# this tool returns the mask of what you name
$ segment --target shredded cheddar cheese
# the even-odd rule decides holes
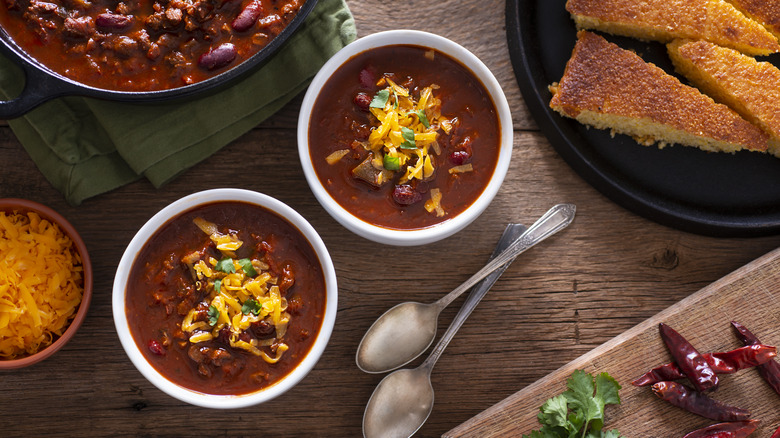
[[[31,211],[25,214],[0,212],[0,358],[8,359],[33,354],[49,345],[63,333],[74,316],[82,300],[83,288],[81,259],[70,238],[55,225]]]
[[[215,225],[197,217],[194,221],[205,232],[210,234],[211,239],[226,259],[219,261],[210,256],[207,260],[192,260],[192,269],[197,280],[207,282],[209,293],[205,299],[209,308],[209,321],[195,321],[198,314],[197,308],[191,308],[181,323],[181,330],[189,335],[189,342],[195,344],[208,341],[218,337],[223,329],[229,330],[229,343],[231,347],[243,349],[261,358],[269,363],[276,363],[289,347],[281,340],[284,336],[291,316],[287,311],[287,300],[281,294],[277,284],[278,279],[267,272],[269,266],[261,260],[234,260],[234,252],[244,244],[234,236],[225,235],[218,232]],[[253,338],[247,341],[241,339],[242,333],[250,329],[253,324],[264,320],[271,323],[275,327],[276,351],[274,358],[258,348],[271,345],[273,339],[260,340]]]

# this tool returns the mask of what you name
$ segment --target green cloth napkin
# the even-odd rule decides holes
[[[318,4],[282,49],[260,69],[238,83],[216,94],[186,102],[151,104],[129,104],[78,97],[66,97],[47,102],[24,116],[8,121],[11,128],[43,174],[65,197],[70,204],[77,205],[87,198],[109,191],[144,176],[156,187],[160,187],[190,167],[214,153],[273,114],[303,90],[324,63],[341,48],[356,38],[356,30],[354,20],[344,0],[320,0]],[[23,83],[21,70],[0,55],[0,93],[6,100],[18,94]]]

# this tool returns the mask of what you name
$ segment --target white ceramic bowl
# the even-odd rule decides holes
[[[363,237],[380,243],[403,246],[428,244],[448,237],[464,228],[472,222],[486,209],[497,193],[509,168],[513,142],[513,132],[511,115],[508,103],[501,87],[492,73],[476,56],[455,42],[431,33],[409,30],[392,30],[373,34],[362,38],[348,45],[337,53],[325,64],[314,78],[304,98],[297,126],[299,156],[306,179],[315,196],[328,213],[346,228]],[[478,199],[463,212],[452,218],[429,227],[410,230],[389,229],[369,223],[355,216],[336,202],[322,185],[314,169],[308,143],[308,136],[312,108],[325,83],[338,68],[355,55],[374,48],[393,45],[413,45],[435,49],[458,61],[472,72],[482,83],[492,99],[498,113],[500,136],[500,150],[496,168],[487,186]]]
[[[239,189],[214,189],[192,194],[180,199],[167,206],[151,218],[136,234],[126,249],[119,263],[113,286],[112,304],[114,321],[122,346],[137,369],[156,387],[175,398],[194,405],[211,408],[239,408],[266,402],[280,395],[294,386],[312,369],[322,354],[328,342],[335,323],[337,307],[337,284],[335,270],[328,252],[322,240],[312,226],[297,212],[282,202],[263,194],[252,191]],[[255,392],[242,395],[217,395],[201,393],[180,386],[167,379],[151,366],[143,356],[130,331],[125,310],[125,301],[126,286],[132,265],[137,255],[150,237],[170,219],[199,205],[223,201],[236,201],[258,205],[278,214],[298,229],[310,243],[320,261],[325,280],[326,292],[325,311],[321,328],[312,347],[301,363],[282,379],[274,384]]]

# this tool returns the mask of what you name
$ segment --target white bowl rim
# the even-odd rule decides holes
[[[337,309],[337,284],[334,266],[323,241],[306,219],[290,207],[278,200],[262,193],[248,190],[231,188],[220,188],[193,193],[169,204],[146,222],[129,243],[119,263],[113,285],[112,300],[113,317],[118,335],[123,348],[134,365],[154,386],[176,399],[201,407],[226,409],[246,407],[265,402],[277,397],[297,384],[315,365],[325,350],[335,324]],[[240,395],[218,395],[202,393],[182,387],[165,378],[147,362],[131,334],[125,311],[125,298],[126,286],[132,264],[143,246],[155,232],[172,218],[201,205],[219,202],[244,202],[260,206],[280,216],[300,231],[312,246],[322,266],[326,290],[326,299],[322,325],[310,350],[300,363],[281,380],[256,392]]]
[[[412,30],[391,30],[375,33],[358,39],[343,48],[327,61],[314,78],[309,86],[302,103],[297,126],[297,135],[299,155],[306,179],[313,193],[325,210],[344,227],[369,240],[391,245],[407,246],[428,244],[448,237],[469,225],[485,210],[500,189],[510,164],[513,145],[513,125],[509,105],[503,90],[495,77],[485,64],[467,49],[444,37],[427,32]],[[336,202],[322,185],[314,170],[308,146],[308,135],[311,110],[321,90],[334,71],[352,57],[367,50],[390,45],[413,45],[432,48],[448,55],[469,69],[482,83],[491,97],[498,113],[501,138],[498,162],[486,188],[473,204],[461,213],[443,222],[424,228],[408,230],[391,229],[371,224],[355,216]]]

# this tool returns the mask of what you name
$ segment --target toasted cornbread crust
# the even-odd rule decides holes
[[[769,134],[771,139],[769,151],[774,155],[780,156],[780,85],[780,69],[767,62],[759,62],[732,49],[721,47],[705,41],[677,40],[667,46],[669,55],[678,71],[697,87],[717,100],[726,104]]]
[[[553,95],[549,106],[561,114],[575,119],[582,123],[632,136],[639,142],[646,145],[658,142],[660,147],[672,143],[698,147],[708,151],[734,152],[741,149],[763,151],[767,149],[768,136],[724,105],[718,104],[694,88],[685,85],[653,64],[647,63],[634,53],[609,42],[600,36],[588,31],[580,31],[572,56],[568,62],[563,77],[559,83],[550,87]]]
[[[567,0],[566,8],[579,29],[594,29],[613,34],[666,43],[678,38],[689,39],[703,39],[753,55],[766,55],[780,51],[778,40],[760,24],[750,19],[724,0]]]
[[[777,38],[780,38],[780,0],[727,0],[746,16],[760,23]]]

